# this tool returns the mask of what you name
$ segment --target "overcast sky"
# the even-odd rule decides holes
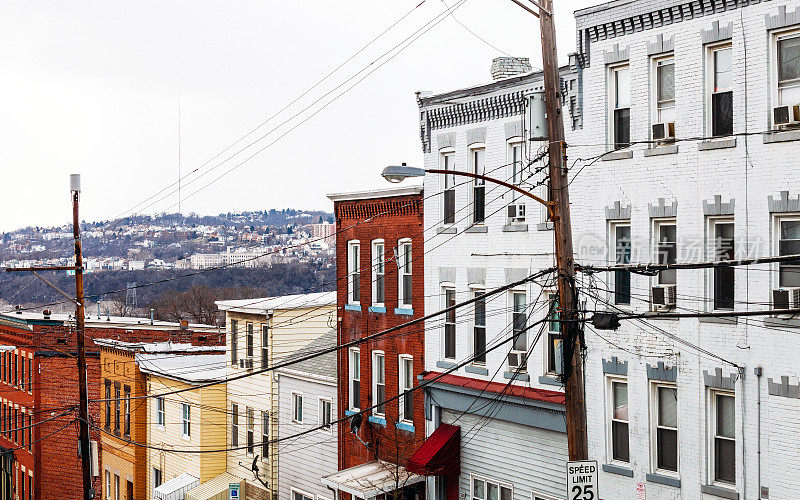
[[[71,220],[68,174],[79,173],[83,176],[82,219],[104,221],[120,214],[178,180],[178,102],[181,109],[181,166],[185,176],[271,116],[409,11],[413,12],[329,79],[241,143],[184,180],[182,211],[202,214],[287,207],[331,210],[326,193],[387,186],[378,174],[385,165],[401,162],[422,163],[415,90],[445,91],[489,81],[490,60],[504,52],[531,59],[534,67],[540,67],[539,21],[508,0],[467,0],[454,11],[455,18],[498,49],[490,47],[449,16],[333,103],[318,112],[319,108],[356,80],[332,90],[445,10],[443,0],[427,0],[414,10],[420,0],[276,1],[53,1],[18,1],[0,4],[0,169],[3,189],[0,198],[0,232],[25,226],[63,224]],[[562,64],[575,45],[573,10],[599,3],[595,0],[555,0],[558,44]],[[170,187],[143,212],[177,211],[177,195]],[[231,160],[222,161],[287,120],[285,124]],[[281,135],[317,110],[317,114],[279,139]],[[322,101],[293,118],[319,97]],[[356,78],[378,67],[382,58]],[[248,161],[249,155],[277,140]],[[445,0],[453,8],[461,0]]]

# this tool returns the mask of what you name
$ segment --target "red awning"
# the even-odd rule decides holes
[[[460,474],[460,427],[442,423],[425,441],[409,460],[406,469],[411,472],[426,476]]]

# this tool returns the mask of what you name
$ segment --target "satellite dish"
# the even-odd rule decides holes
[[[358,434],[358,432],[362,423],[362,417],[361,413],[357,413],[351,418],[350,427],[351,433],[356,434]]]

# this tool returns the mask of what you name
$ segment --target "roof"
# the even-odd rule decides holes
[[[120,328],[133,329],[137,328],[152,329],[177,329],[181,327],[180,323],[155,320],[151,322],[150,318],[119,316],[97,315],[90,315],[85,316],[85,326],[92,328]],[[74,323],[75,319],[73,314],[67,313],[58,313],[54,312],[46,315],[42,312],[27,311],[0,314],[0,319],[18,326],[33,324],[43,324],[60,325]],[[210,325],[190,323],[187,329],[198,331],[218,331],[219,327],[215,325]]]
[[[225,352],[225,345],[213,346],[197,346],[189,343],[161,342],[129,342],[113,339],[95,339],[94,343],[99,346],[119,349],[133,352],[156,353],[187,353],[210,352]]]
[[[382,493],[389,493],[395,490],[398,484],[407,486],[424,481],[424,477],[407,471],[404,467],[387,462],[378,460],[359,465],[321,478],[323,484],[334,489],[340,490],[362,498],[374,497]]]
[[[641,3],[640,0],[612,0],[573,11],[575,17],[583,16],[597,13],[606,10],[637,3],[637,2]],[[652,6],[652,3],[647,3],[648,6]]]
[[[445,384],[499,394],[505,393],[507,395],[514,396],[549,403],[561,405],[565,405],[565,397],[563,392],[554,391],[497,382],[489,382],[487,385],[486,381],[472,378],[449,374],[444,374],[432,371],[424,374],[423,379],[427,381],[432,381],[436,379],[433,383],[438,384]]]
[[[240,491],[243,496],[244,490],[244,485],[242,484],[245,480],[231,473],[226,471],[215,477],[186,492],[186,500],[207,500],[217,498],[217,495],[224,493],[226,498],[228,497],[229,485],[233,483],[240,484]]]
[[[215,302],[219,309],[225,311],[265,314],[274,310],[286,310],[308,308],[312,308],[336,304],[336,290],[332,291],[261,298],[249,299],[219,301]]]
[[[337,379],[337,350],[332,351],[294,364],[277,370],[289,375],[296,373],[308,374],[314,376],[327,378],[335,382]],[[291,361],[327,349],[331,349],[337,345],[337,329],[331,329],[330,331],[317,338],[299,350],[286,357],[282,362]]]
[[[325,195],[334,202],[341,201],[362,200],[413,195],[417,195],[423,192],[423,185],[412,185],[410,186],[396,187],[392,188],[378,189],[340,193],[333,193]]]
[[[160,354],[136,353],[135,359],[141,371],[145,373],[149,373],[191,384],[220,381],[224,380],[226,369],[226,354]]]
[[[198,478],[187,473],[183,473],[178,476],[170,480],[165,482],[153,490],[153,498],[160,500],[172,500],[184,497],[178,493],[183,493],[199,484],[199,480]]]

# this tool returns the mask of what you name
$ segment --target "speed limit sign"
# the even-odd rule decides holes
[[[567,463],[567,498],[570,500],[599,500],[598,487],[598,466],[597,461],[571,461]]]

